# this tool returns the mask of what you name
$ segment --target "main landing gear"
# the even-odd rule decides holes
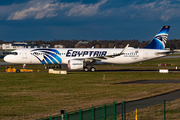
[[[93,67],[91,67],[90,70],[91,72],[95,72],[97,70]],[[84,67],[84,71],[87,72],[89,71],[88,67]]]

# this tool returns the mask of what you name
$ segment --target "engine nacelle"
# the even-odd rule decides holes
[[[83,69],[85,65],[85,62],[81,60],[68,60],[68,69]]]

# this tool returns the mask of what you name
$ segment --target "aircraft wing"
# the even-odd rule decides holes
[[[125,48],[118,54],[113,55],[109,55],[97,57],[93,57],[83,58],[78,58],[74,60],[84,60],[86,62],[92,62],[96,61],[103,60],[110,58],[113,58],[117,56],[123,55],[127,49],[129,45],[128,43]]]

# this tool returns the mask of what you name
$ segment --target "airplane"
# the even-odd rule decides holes
[[[82,69],[87,72],[88,70],[92,71],[92,72],[96,71],[95,67],[93,67],[93,65],[102,64],[128,64],[140,62],[149,60],[166,56],[172,53],[174,53],[170,50],[165,50],[165,47],[170,27],[171,26],[163,26],[150,42],[145,48],[137,48],[129,47],[128,43],[125,48],[72,48],[30,48],[18,49],[13,51],[9,54],[4,57],[4,61],[9,63],[24,64],[45,64],[43,65],[52,64],[57,64],[59,65],[66,64],[68,65],[68,69],[75,70]],[[88,69],[87,65],[92,66]]]

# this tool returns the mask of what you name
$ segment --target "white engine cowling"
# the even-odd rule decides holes
[[[81,60],[68,60],[68,69],[83,69],[85,65],[85,62]]]

